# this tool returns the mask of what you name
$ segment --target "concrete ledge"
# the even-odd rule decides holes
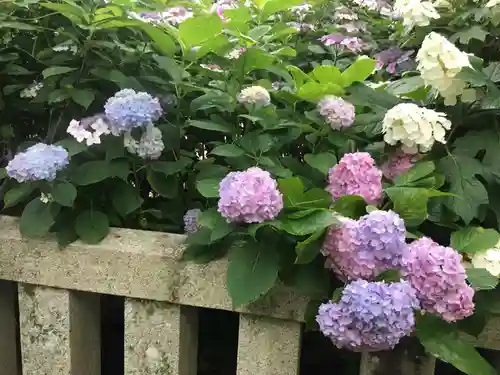
[[[233,310],[225,285],[227,261],[224,259],[204,265],[199,265],[180,261],[183,250],[184,235],[125,229],[113,229],[106,239],[98,245],[88,245],[77,241],[64,250],[59,250],[56,242],[50,239],[23,239],[19,233],[16,218],[0,216],[0,279],[46,286],[160,301],[193,306],[229,310]],[[289,320],[303,321],[307,300],[304,296],[297,295],[290,288],[276,287],[263,300],[237,311]]]

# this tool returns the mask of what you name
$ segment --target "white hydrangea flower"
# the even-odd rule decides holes
[[[389,110],[384,117],[383,124],[384,141],[390,145],[395,145],[401,141],[403,152],[411,154],[419,152],[426,152],[430,150],[435,142],[446,143],[445,137],[446,133],[451,127],[451,122],[446,118],[446,114],[422,107],[416,105],[411,103],[403,103],[397,105]]]
[[[40,198],[39,198],[42,203],[47,204],[53,201],[53,198],[51,194],[46,194],[42,192],[41,191],[41,195]]]
[[[237,99],[239,103],[248,104],[254,104],[264,106],[270,105],[271,100],[269,92],[264,87],[258,86],[252,86],[243,89],[238,95]]]
[[[485,6],[488,8],[494,7],[500,4],[500,0],[489,0],[487,4]]]
[[[443,36],[434,32],[430,32],[425,38],[417,55],[418,69],[425,84],[437,90],[444,99],[445,105],[455,105],[458,96],[463,94],[466,86],[465,82],[456,77],[463,67],[471,67],[468,55],[457,48]]]
[[[73,119],[70,123],[67,129],[67,133],[74,137],[77,141],[81,143],[85,141],[87,146],[90,146],[94,144],[100,144],[101,142],[100,136],[108,134],[112,133],[107,123],[101,118],[101,117],[97,116],[96,117],[92,117],[79,121]]]
[[[158,159],[164,149],[164,144],[162,138],[162,134],[161,130],[156,127],[152,125],[148,125],[146,129],[142,135],[140,140],[138,141],[133,138],[130,132],[124,134],[124,145],[131,154],[135,154],[144,159]]]
[[[432,19],[439,19],[440,16],[432,2],[428,1],[412,0],[396,0],[394,4],[394,14],[403,19],[403,24],[407,30],[411,30],[416,26],[425,26],[429,25]]]
[[[500,277],[500,242],[494,248],[483,251],[477,252],[471,255],[471,262],[474,268],[483,268],[496,277]]]
[[[30,86],[24,89],[20,92],[20,97],[23,98],[35,98],[40,90],[42,89],[44,85],[40,82],[34,81]]]

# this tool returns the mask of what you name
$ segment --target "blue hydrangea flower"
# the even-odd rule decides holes
[[[129,131],[136,127],[149,125],[160,118],[163,112],[160,103],[158,99],[145,92],[137,92],[131,89],[123,89],[115,94],[114,96],[108,99],[104,107],[106,116],[110,121],[110,127],[113,135],[119,135],[124,132]]]
[[[198,223],[198,217],[201,213],[201,209],[189,209],[185,214],[183,220],[184,218],[184,229],[186,233],[193,233],[199,230],[200,227]]]
[[[27,181],[45,180],[50,181],[54,180],[58,171],[66,167],[69,162],[69,157],[68,153],[64,148],[60,146],[39,143],[30,147],[25,151],[17,154],[8,164],[6,168],[8,176],[15,179],[21,183]]]
[[[321,305],[316,318],[321,332],[327,337],[339,348],[344,348],[354,351],[375,351],[393,349],[402,338],[412,333],[415,325],[414,310],[420,308],[415,291],[407,281],[402,281],[390,284],[383,282],[370,282],[363,280],[356,280],[346,286],[338,303],[330,302]]]

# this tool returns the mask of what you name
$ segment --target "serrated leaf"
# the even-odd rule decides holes
[[[147,179],[151,186],[154,191],[160,195],[167,198],[175,198],[178,194],[178,186],[177,179],[173,176],[167,176],[161,172],[156,172],[150,169],[147,173]]]
[[[235,308],[246,305],[257,300],[268,292],[275,284],[278,278],[279,264],[279,257],[277,253],[274,249],[263,246],[255,242],[249,242],[245,244],[246,245],[234,247],[229,254],[229,262],[227,272],[227,286],[229,294],[232,299],[233,307]]]
[[[186,125],[206,130],[209,130],[219,132],[228,133],[232,133],[232,129],[226,125],[217,123],[212,121],[190,120]]]
[[[450,37],[450,41],[453,42],[460,41],[461,44],[467,44],[473,39],[479,40],[484,42],[487,35],[490,33],[476,24],[468,29],[460,31],[456,33]]]
[[[481,227],[469,227],[451,234],[451,247],[462,253],[473,253],[489,249],[494,248],[500,240],[500,235],[495,229],[485,229]]]
[[[397,186],[412,186],[418,181],[424,178],[433,173],[435,169],[435,164],[431,161],[421,161],[423,162],[418,162],[411,168],[406,172],[400,176],[396,177],[395,184]]]
[[[169,57],[163,56],[159,56],[155,55],[154,58],[160,68],[168,73],[172,79],[176,83],[180,83],[183,78],[184,71],[181,65],[175,60]]]
[[[334,202],[332,209],[337,212],[343,216],[355,219],[357,219],[366,213],[366,208],[367,204],[363,197],[356,195],[347,195],[341,197]]]
[[[308,215],[297,219],[283,218],[282,220],[282,229],[292,235],[301,236],[308,235],[323,230],[332,226],[336,226],[340,225],[340,222],[334,214],[324,209],[317,209]]]

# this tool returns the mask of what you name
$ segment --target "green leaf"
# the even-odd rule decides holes
[[[490,34],[478,25],[471,26],[471,28],[457,32],[450,37],[450,41],[454,43],[459,40],[461,44],[468,44],[472,38],[484,42],[486,37]]]
[[[406,172],[396,178],[395,185],[398,186],[412,186],[416,182],[424,178],[433,173],[435,169],[435,164],[431,161],[424,161],[422,162],[418,162],[411,168]]]
[[[282,229],[290,234],[300,236],[312,234],[312,233],[323,230],[331,226],[338,226],[340,223],[337,217],[333,213],[323,209],[317,209],[312,213],[304,217],[293,219],[286,218],[282,219]]]
[[[75,230],[78,235],[83,242],[90,244],[96,244],[103,240],[107,235],[109,233],[110,227],[108,218],[103,212],[95,210],[87,210],[80,213],[77,217],[75,221]]]
[[[187,166],[191,164],[191,159],[182,157],[178,160],[173,162],[169,161],[166,162],[162,161],[156,161],[151,163],[151,169],[156,172],[160,172],[167,176],[173,175],[184,171]]]
[[[172,79],[173,82],[178,83],[182,82],[184,71],[182,66],[173,59],[165,56],[159,56],[155,55],[154,58],[160,68],[168,73]]]
[[[55,221],[55,218],[59,212],[60,206],[56,204],[47,204],[42,202],[38,196],[28,203],[24,209],[20,219],[19,227],[21,235],[24,237],[39,237],[47,234]]]
[[[216,221],[211,234],[210,239],[213,242],[217,241],[225,237],[231,233],[235,227],[233,224],[228,223],[226,219],[224,218],[219,214]]]
[[[368,78],[375,70],[376,62],[375,60],[365,57],[361,57],[348,67],[341,75],[345,87],[352,85],[355,82],[362,82]]]
[[[443,321],[430,315],[419,316],[417,323],[417,336],[427,352],[435,356],[441,360],[449,363],[466,374],[471,375],[495,375],[496,371],[491,366],[477,351],[473,345],[460,338],[450,325]]]
[[[457,231],[451,234],[451,247],[462,253],[473,253],[489,249],[494,248],[500,240],[500,235],[495,229],[485,229],[481,227],[470,227]]]
[[[304,264],[311,263],[320,253],[324,231],[320,230],[315,232],[311,235],[305,240],[297,243],[295,250],[296,254],[295,264]]]
[[[246,305],[257,300],[268,292],[275,284],[278,278],[279,264],[279,257],[276,251],[272,248],[267,247],[255,242],[249,242],[245,244],[246,245],[234,247],[229,254],[229,262],[227,272],[227,286],[229,294],[232,299],[233,307],[235,308]]]
[[[155,25],[151,25],[146,23],[141,23],[140,28],[144,30],[152,40],[159,51],[168,56],[172,56],[176,53],[177,48],[176,44],[170,35],[166,33],[163,29]]]
[[[468,283],[476,290],[491,290],[496,288],[499,282],[499,278],[493,275],[485,269],[481,268],[466,268]]]
[[[182,260],[185,261],[192,262],[196,264],[205,264],[217,259],[225,255],[227,248],[223,246],[219,243],[212,245],[191,245],[186,248],[182,256]]]
[[[75,184],[83,186],[93,184],[101,181],[112,176],[112,172],[108,161],[99,160],[97,161],[93,161],[87,162],[79,166],[72,174],[72,180]]]
[[[342,76],[342,74],[338,68],[332,65],[320,65],[313,69],[313,70],[309,75],[320,83],[333,83],[338,85],[342,87],[344,86],[344,82]]]
[[[211,151],[211,155],[212,154],[225,157],[237,157],[241,156],[245,154],[245,151],[239,147],[233,144],[224,144],[226,145],[222,145],[218,146]]]
[[[421,188],[399,187],[386,188],[385,191],[393,203],[393,210],[398,213],[405,222],[408,227],[415,227],[421,224],[428,217],[427,207],[429,196],[427,189]]]
[[[376,277],[376,281],[395,282],[397,282],[401,280],[402,276],[400,270],[395,269],[391,269],[382,272]]]
[[[483,69],[483,72],[489,77],[491,81],[496,82],[494,83],[500,82],[500,62],[491,62],[487,67]]]
[[[92,103],[95,99],[95,95],[93,91],[91,90],[71,89],[70,91],[70,95],[74,102],[80,105],[84,108],[87,109]]]
[[[488,196],[487,191],[483,184],[476,178],[476,174],[481,174],[483,167],[479,161],[469,156],[452,154],[442,159],[438,164],[440,170],[445,176],[450,185],[449,192],[455,195],[455,196],[445,198],[445,205],[462,218],[466,225],[479,215],[479,209],[481,205],[488,204]]]
[[[350,218],[357,219],[365,214],[366,214],[366,208],[367,204],[363,197],[356,195],[345,195],[336,200],[331,208],[336,212],[337,212],[343,216]]]
[[[325,152],[324,153],[312,154],[308,154],[304,155],[304,161],[312,167],[318,170],[324,174],[327,174],[330,168],[331,168],[337,164],[337,159],[335,155],[331,153]]]
[[[131,213],[140,208],[144,200],[140,196],[138,190],[131,185],[124,182],[120,182],[114,189],[111,196],[112,202],[114,207],[119,214],[124,217]]]
[[[0,168],[0,180],[1,180],[5,179],[8,175],[6,169],[7,168]]]
[[[213,38],[222,31],[222,21],[217,15],[199,15],[196,17],[190,18],[181,23],[179,27],[179,37],[185,47],[186,52],[193,47],[202,45],[205,42]]]
[[[49,77],[63,74],[77,70],[74,68],[62,66],[52,66],[42,71],[42,74],[44,78],[45,79]]]
[[[70,157],[78,154],[88,149],[88,145],[87,147],[85,143],[80,143],[76,141],[77,140],[71,138],[67,138],[57,142],[56,141],[56,145],[58,145],[66,149],[67,150]]]
[[[343,96],[344,92],[343,88],[337,84],[331,83],[322,84],[315,82],[307,82],[302,85],[298,90],[298,96],[303,99],[314,103],[318,102],[322,98],[327,95]]]
[[[232,133],[232,129],[226,125],[217,123],[210,121],[190,120],[186,125],[206,130],[209,130],[219,132],[228,133]]]
[[[265,3],[262,9],[262,19],[267,19],[271,15],[278,12],[288,9],[294,6],[300,5],[303,2],[300,0],[269,0],[265,2]]]
[[[23,183],[18,185],[17,185],[12,188],[5,193],[4,198],[4,208],[12,207],[31,195],[35,188],[32,184],[28,183]]]
[[[63,206],[72,207],[77,195],[77,191],[75,187],[71,183],[65,182],[61,182],[55,184],[51,190],[51,194],[55,202],[56,202]]]
[[[197,181],[196,185],[197,189],[200,193],[202,195],[207,198],[215,198],[219,197],[219,186],[221,179],[217,178],[208,178],[210,179],[206,179],[198,181]]]
[[[175,198],[178,194],[178,186],[177,179],[173,176],[167,176],[161,172],[156,172],[150,169],[147,173],[147,179],[154,191],[160,195],[167,198]]]

